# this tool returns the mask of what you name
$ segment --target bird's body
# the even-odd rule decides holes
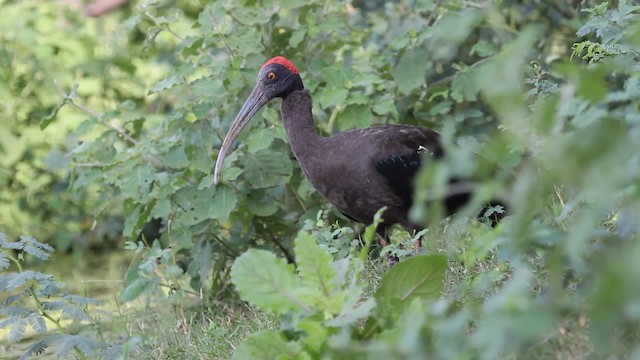
[[[383,236],[387,226],[398,223],[413,232],[421,227],[411,222],[408,213],[413,203],[413,183],[416,174],[424,162],[442,157],[443,153],[438,133],[426,128],[408,125],[383,125],[345,131],[326,137],[321,136],[315,129],[312,111],[312,97],[304,87],[298,71],[292,63],[283,57],[275,57],[264,64],[259,73],[256,86],[240,111],[223,142],[214,171],[214,182],[218,182],[223,161],[233,141],[252,117],[268,102],[275,97],[282,98],[281,114],[291,147],[305,175],[315,189],[345,215],[354,220],[369,225],[379,209],[386,207],[381,225],[378,232]],[[468,191],[444,198],[444,206],[447,213],[451,214],[470,199]]]
[[[312,102],[310,94],[305,89],[293,92],[283,99],[281,111],[285,128],[290,137],[290,144],[304,174],[317,191],[344,214],[352,219],[365,224],[371,223],[376,212],[383,207],[387,208],[384,215],[384,226],[398,223],[409,229],[415,229],[419,227],[408,220],[408,212],[412,204],[413,186],[413,178],[425,157],[440,157],[442,153],[437,133],[421,127],[406,125],[382,125],[361,129],[354,129],[338,133],[326,138],[316,133],[311,112]]]

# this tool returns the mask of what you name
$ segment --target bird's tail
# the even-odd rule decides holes
[[[476,182],[454,178],[449,183],[449,187],[443,201],[444,210],[446,211],[446,215],[449,216],[459,211],[469,203],[472,198],[474,192],[478,186]],[[496,225],[507,213],[506,201],[498,199],[493,199],[485,204],[477,216],[481,220],[485,220],[491,223],[492,227]]]

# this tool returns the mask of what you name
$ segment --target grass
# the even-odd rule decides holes
[[[277,330],[279,325],[275,318],[259,312],[243,303],[237,302],[233,303],[219,303],[182,310],[170,309],[163,307],[153,307],[134,311],[130,319],[128,327],[134,337],[138,338],[142,345],[151,351],[138,351],[133,354],[135,358],[144,359],[229,359],[234,349],[249,335],[259,330]]]

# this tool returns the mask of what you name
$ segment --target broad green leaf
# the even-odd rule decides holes
[[[557,320],[554,314],[542,308],[533,308],[522,311],[510,311],[502,313],[492,314],[485,314],[477,323],[478,328],[471,338],[474,345],[484,349],[485,353],[490,358],[495,358],[513,352],[517,352],[522,346],[545,339],[557,326]]]
[[[262,128],[256,130],[251,133],[245,142],[250,153],[254,154],[260,150],[268,148],[274,140],[274,134],[273,130],[269,129]]]
[[[140,166],[135,166],[125,174],[121,180],[120,187],[123,196],[138,203],[147,203],[149,200],[149,195],[153,181],[154,181],[155,169],[149,165],[145,164],[138,165]]]
[[[245,165],[245,177],[250,184],[252,188],[262,188],[274,186],[283,183],[287,182],[292,172],[292,164],[290,159],[282,154],[270,149],[263,149],[252,155],[250,154],[243,158]]]
[[[183,49],[182,52],[182,56],[186,57],[197,54],[199,49],[201,48],[204,41],[204,37],[199,37],[195,39],[189,39],[191,40],[191,44]]]
[[[321,322],[314,318],[306,318],[299,321],[297,326],[300,330],[305,332],[307,334],[303,338],[304,343],[306,348],[315,353],[318,353],[326,343],[330,334],[329,329]]]
[[[214,206],[214,195],[211,190],[211,188],[197,189],[190,185],[175,192],[172,198],[174,203],[175,221],[186,226],[190,226],[211,218],[213,212],[217,212],[226,211],[226,208],[219,209]],[[218,197],[218,202],[221,203],[224,197]]]
[[[225,181],[235,181],[238,177],[239,175],[243,173],[243,170],[237,167],[229,167],[223,172],[222,177]]]
[[[228,218],[231,212],[235,207],[237,203],[238,199],[236,194],[234,190],[227,186],[218,186],[214,195],[213,201],[209,210],[208,213],[211,218],[216,219],[221,222],[225,222]]]
[[[473,74],[473,69],[468,68],[458,71],[455,75],[451,85],[451,97],[459,103],[465,101],[476,101],[479,89],[476,83],[476,80]]]
[[[133,300],[137,298],[144,293],[148,293],[155,289],[157,284],[153,281],[147,278],[137,277],[133,282],[129,284],[123,289],[121,293],[121,297],[123,301],[129,301]]]
[[[408,307],[412,300],[417,298],[428,300],[434,300],[440,297],[443,284],[444,274],[447,268],[447,257],[444,255],[430,255],[426,256],[415,256],[410,258],[395,265],[382,279],[379,287],[374,296],[378,304],[379,310],[383,312],[397,313]]]
[[[297,310],[312,311],[311,306],[303,302],[298,294],[302,285],[301,281],[295,274],[293,266],[286,263],[285,259],[277,258],[273,253],[264,250],[250,249],[238,258],[233,264],[231,274],[231,280],[242,299],[251,303],[262,310],[282,314],[291,310]]]
[[[374,298],[369,298],[364,301],[361,301],[356,304],[345,304],[343,311],[331,320],[326,321],[326,325],[334,327],[353,326],[357,322],[368,317],[376,306],[376,302]]]
[[[348,94],[348,90],[344,88],[330,88],[323,91],[317,96],[317,100],[321,107],[325,109],[331,107],[339,105],[344,104]]]
[[[493,107],[503,118],[511,131],[516,132],[525,128],[525,124],[522,124],[522,113],[525,107],[524,101],[525,97],[522,90],[522,86],[526,56],[531,48],[539,33],[536,28],[528,28],[518,34],[517,38],[502,49],[501,53],[487,62],[474,69],[476,76],[476,82],[483,85],[481,90],[486,98]],[[498,73],[502,74],[501,81],[495,81]]]
[[[224,89],[222,79],[210,77],[206,77],[195,80],[190,85],[194,95],[198,97],[208,98],[213,97],[220,97],[224,93]]]
[[[294,30],[289,40],[289,45],[293,48],[297,47],[304,39],[304,38],[306,34],[306,29],[303,28],[301,29]]]
[[[176,169],[181,169],[189,166],[189,160],[186,155],[184,147],[181,143],[180,145],[175,146],[163,157],[165,165],[171,168]]]
[[[320,294],[326,298],[331,297],[336,289],[334,279],[336,276],[336,272],[332,265],[333,257],[321,249],[316,243],[315,239],[309,234],[305,232],[299,232],[294,242],[294,247],[299,275],[304,286],[314,289],[320,290]]]
[[[270,196],[266,191],[262,189],[258,189],[250,193],[247,199],[248,208],[254,215],[264,217],[272,215],[278,210],[278,205],[274,198]]]
[[[176,85],[181,83],[181,79],[178,75],[174,74],[167,77],[155,84],[149,91],[153,93],[159,92],[165,90],[170,89]]]
[[[405,95],[410,93],[415,89],[426,84],[426,79],[425,79],[427,68],[429,63],[425,51],[419,48],[413,48],[406,51],[401,57],[394,69],[393,72],[394,79],[400,93]]]
[[[398,119],[398,111],[395,104],[392,99],[387,99],[383,101],[376,101],[372,107],[373,112],[377,115],[383,116],[390,115],[392,119]]]
[[[607,96],[608,88],[605,78],[610,75],[610,70],[607,66],[599,65],[585,69],[583,66],[579,66],[571,63],[556,64],[556,69],[563,74],[576,86],[578,94],[586,100],[591,101],[598,101]]]
[[[497,49],[496,49],[494,44],[486,41],[485,40],[481,40],[474,44],[469,53],[471,55],[477,54],[478,56],[482,57],[486,57],[495,55],[497,53]]]
[[[282,0],[281,3],[284,9],[290,10],[298,7],[303,6],[308,4],[308,1],[304,0]]]
[[[396,309],[401,312],[399,318],[395,325],[375,335],[374,339],[383,344],[401,344],[399,349],[395,349],[393,345],[380,352],[380,359],[391,358],[397,358],[401,353],[403,358],[412,359],[424,358],[425,341],[422,329],[431,328],[427,325],[427,318],[428,310],[425,309],[424,303],[418,299],[415,299],[402,309]]]
[[[340,112],[336,118],[336,121],[340,130],[342,131],[354,128],[364,128],[369,126],[372,124],[373,118],[370,107],[369,106],[363,105],[350,105],[344,110]]]
[[[280,333],[268,330],[264,330],[253,334],[241,344],[239,348],[234,351],[232,359],[241,360],[245,360],[282,359],[299,359],[303,348],[296,342],[288,342]]]

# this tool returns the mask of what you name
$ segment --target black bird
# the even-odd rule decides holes
[[[267,61],[260,69],[255,87],[242,107],[224,140],[217,159],[214,174],[214,183],[218,183],[223,162],[234,140],[255,114],[273,98],[282,98],[281,114],[291,147],[306,177],[319,193],[350,219],[366,224],[372,223],[375,214],[382,206],[387,208],[383,215],[383,221],[377,230],[385,243],[386,228],[396,223],[405,227],[410,233],[423,228],[409,219],[408,213],[413,203],[414,179],[420,167],[425,161],[442,158],[443,152],[438,133],[426,128],[409,125],[383,125],[340,132],[328,137],[321,136],[315,129],[312,111],[312,98],[304,86],[298,70],[289,60],[280,55]],[[449,182],[452,190],[443,200],[444,207],[448,216],[458,210],[471,199],[471,190],[464,181],[453,179]]]

